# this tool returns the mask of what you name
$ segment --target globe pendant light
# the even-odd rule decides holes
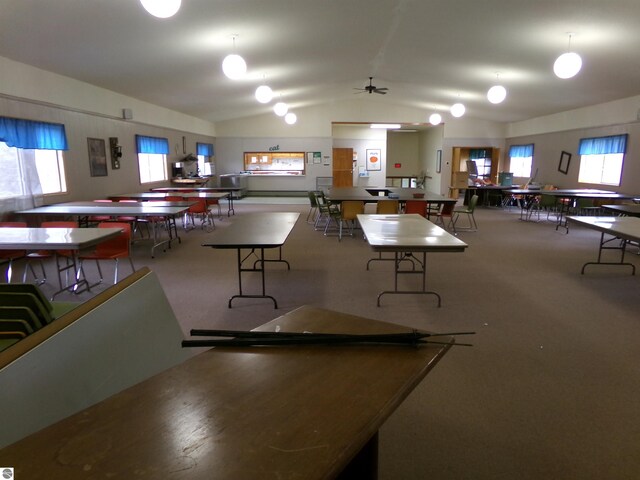
[[[429,120],[430,124],[434,125],[435,126],[440,124],[442,120],[442,119],[441,115],[437,113],[434,113],[430,115]]]
[[[495,85],[489,89],[487,93],[487,97],[490,102],[494,104],[498,104],[502,102],[506,97],[507,92],[504,86],[499,85]]]
[[[228,54],[224,59],[222,63],[222,68],[223,72],[228,78],[236,80],[244,77],[246,73],[247,67],[245,60],[239,55],[235,54]],[[238,36],[234,34],[233,39],[234,51],[235,49],[235,38]]]
[[[463,116],[466,110],[464,105],[461,103],[456,103],[451,107],[450,111],[453,116],[457,118]]]
[[[582,58],[577,54],[570,51],[559,56],[554,63],[554,72],[560,79],[566,79],[574,77],[580,70],[582,65]],[[569,51],[571,46],[571,34],[569,34]]]
[[[255,94],[256,99],[261,103],[268,103],[272,100],[274,95],[272,90],[269,86],[265,85],[261,85],[256,89]]]
[[[274,106],[274,113],[277,115],[281,117],[287,114],[288,110],[288,105],[282,101],[278,101]]]
[[[292,125],[296,123],[297,121],[297,117],[295,113],[290,112],[286,114],[284,119],[287,124]]]
[[[179,9],[181,5],[181,0],[140,0],[142,5],[148,13],[159,18],[168,18],[176,14]]]

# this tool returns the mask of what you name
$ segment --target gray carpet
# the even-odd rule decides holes
[[[248,211],[299,211],[302,215],[282,252],[292,267],[290,272],[278,265],[268,265],[266,292],[278,298],[279,310],[266,300],[240,299],[227,309],[227,299],[237,291],[236,254],[230,250],[216,250],[200,246],[210,233],[195,231],[182,234],[182,244],[151,259],[146,244],[135,245],[135,264],[156,270],[185,333],[192,327],[250,329],[302,305],[312,305],[434,331],[476,330],[472,347],[454,347],[382,428],[380,435],[380,479],[639,479],[640,471],[640,280],[625,268],[597,266],[580,275],[581,264],[595,259],[599,234],[573,227],[569,234],[556,231],[552,222],[521,222],[517,211],[481,208],[476,211],[480,231],[460,233],[459,237],[470,245],[465,253],[428,254],[428,287],[442,294],[442,308],[429,296],[384,296],[381,307],[376,306],[377,292],[393,287],[392,263],[378,263],[366,272],[366,261],[373,255],[361,235],[342,239],[326,237],[305,222],[308,206],[239,202],[235,205],[237,217]],[[628,258],[640,268],[640,260],[634,247]],[[225,217],[216,228],[225,228],[235,220]],[[257,275],[245,288],[260,288]]]

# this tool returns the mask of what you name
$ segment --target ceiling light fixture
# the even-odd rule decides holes
[[[440,114],[438,113],[434,113],[429,116],[429,120],[430,124],[434,126],[438,125],[442,122],[442,118]]]
[[[222,69],[224,73],[228,78],[236,80],[242,78],[246,74],[247,66],[245,60],[239,55],[234,53],[226,56],[222,63]],[[233,43],[233,48],[235,52],[235,40],[238,35],[232,35]]]
[[[179,9],[181,5],[181,0],[140,0],[142,5],[148,13],[159,18],[167,18],[171,17],[176,14]]]
[[[397,129],[401,128],[401,124],[372,124],[371,123],[370,128],[375,129]]]
[[[504,101],[507,95],[507,91],[505,87],[499,84],[493,86],[488,90],[487,94],[487,98],[490,102],[494,104],[498,104]],[[496,73],[497,81],[499,81],[499,73]]]
[[[297,117],[295,113],[290,112],[286,114],[284,118],[286,123],[290,125],[292,125],[296,123],[297,121]]]
[[[272,90],[269,86],[265,85],[261,85],[256,89],[255,94],[256,99],[261,103],[265,104],[270,102],[273,98],[274,94]]]
[[[463,116],[466,110],[465,107],[462,103],[457,103],[453,105],[452,106],[450,110],[450,111],[453,116],[457,118]]]
[[[568,52],[559,56],[554,63],[553,69],[556,76],[562,79],[566,79],[574,77],[580,70],[582,65],[582,58],[577,54],[570,51],[571,47],[571,40],[572,34],[569,32],[569,47]]]
[[[288,110],[288,106],[285,102],[280,101],[275,104],[273,109],[275,114],[282,117],[283,116],[287,114]]]

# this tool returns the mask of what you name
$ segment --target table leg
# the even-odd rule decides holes
[[[254,247],[243,259],[242,255],[241,248],[237,249],[238,284],[239,288],[239,294],[233,296],[229,299],[228,308],[232,308],[232,301],[236,298],[267,298],[272,300],[274,304],[274,308],[277,309],[278,305],[276,299],[272,296],[266,294],[265,269],[265,262],[281,262],[286,264],[288,269],[290,270],[290,266],[288,262],[282,259],[281,247],[279,247],[279,259],[265,259],[264,248],[256,249]],[[244,294],[242,284],[242,272],[261,272],[262,295],[255,294],[251,295]],[[243,268],[243,264],[252,256],[257,257],[251,268]],[[258,250],[260,254],[255,253]]]
[[[433,291],[426,291],[426,252],[422,252],[422,260],[417,259],[411,252],[395,252],[394,283],[394,290],[382,291],[377,298],[377,306],[380,306],[381,297],[386,294],[416,294],[435,295],[438,301],[437,307],[441,307],[441,298],[439,294]],[[422,278],[422,290],[398,290],[398,276],[404,274],[421,274]],[[411,260],[416,262],[422,266],[421,270],[402,270],[399,268],[402,261],[405,260],[405,257],[411,257]]]
[[[587,262],[582,266],[581,274],[584,274],[585,268],[589,265],[624,265],[632,267],[632,275],[635,275],[636,270],[635,265],[624,261],[625,254],[628,241],[615,237],[605,240],[605,234],[603,231],[601,234],[597,261],[593,262]],[[620,262],[602,262],[602,252],[605,250],[620,250]],[[619,240],[620,244],[619,246],[607,246],[610,242],[614,242]]]

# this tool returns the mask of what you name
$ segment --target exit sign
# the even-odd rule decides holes
[[[394,168],[401,168],[402,164],[401,166],[401,163],[395,163],[394,166]]]

